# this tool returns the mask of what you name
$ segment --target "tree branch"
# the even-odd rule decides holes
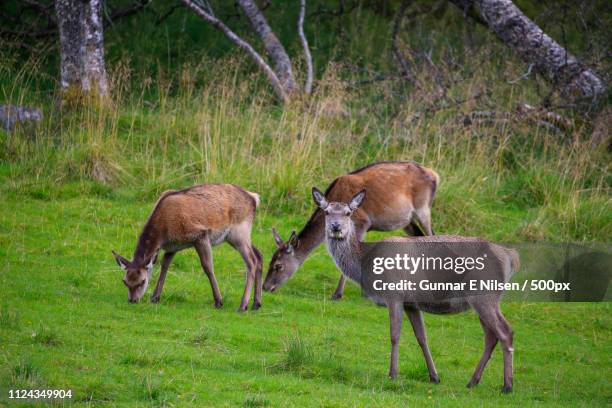
[[[588,99],[593,100],[602,95],[606,89],[606,85],[603,79],[592,70],[582,65],[574,56],[547,34],[534,22],[530,19],[510,0],[449,0],[466,14],[487,26],[504,43],[518,53],[521,58],[528,63],[533,65],[535,69],[546,77],[549,82],[561,89],[561,95],[570,100]]]
[[[305,13],[306,0],[300,0],[300,11],[298,23],[298,33],[304,50],[304,54],[306,62],[307,72],[307,76],[305,85],[304,90],[306,94],[310,94],[312,90],[313,76],[313,70],[312,57],[309,48],[308,42],[303,29]]]
[[[221,32],[231,41],[240,48],[243,49],[266,75],[277,95],[282,102],[286,103],[289,99],[277,75],[251,45],[242,39],[221,21],[207,11],[204,7],[192,0],[181,0],[184,4],[205,21]]]
[[[283,45],[271,29],[269,24],[264,15],[253,0],[237,0],[239,5],[249,20],[253,29],[262,41],[267,54],[269,58],[274,65],[274,71],[278,77],[285,93],[289,95],[298,90],[294,75],[291,61]]]

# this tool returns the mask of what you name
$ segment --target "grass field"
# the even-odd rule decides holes
[[[611,376],[612,320],[609,304],[505,303],[502,309],[515,330],[515,393],[502,396],[502,360],[497,349],[480,385],[472,390],[464,388],[482,352],[482,335],[478,319],[472,312],[448,317],[425,316],[431,348],[441,376],[441,385],[430,385],[422,355],[406,321],[401,342],[399,379],[387,380],[389,343],[387,311],[361,298],[356,286],[350,284],[343,300],[336,302],[328,301],[339,274],[324,249],[320,247],[290,282],[275,295],[265,294],[263,308],[257,312],[235,313],[243,286],[243,266],[238,254],[225,245],[214,250],[216,271],[225,301],[223,310],[214,310],[209,286],[193,250],[180,253],[172,266],[160,304],[128,305],[120,271],[110,253],[111,247],[129,255],[152,204],[97,198],[71,198],[56,200],[19,200],[4,197],[1,202],[0,227],[0,284],[2,288],[0,308],[0,404],[8,404],[7,388],[52,388],[73,390],[73,404],[96,406],[403,406],[433,405],[438,406],[560,406],[609,406],[612,401]],[[279,217],[264,213],[258,218],[254,240],[268,260],[274,245],[268,227],[278,225],[284,233],[303,222],[304,217]]]
[[[265,270],[274,248],[270,227],[275,226],[286,239],[292,229],[300,229],[312,210],[311,186],[323,189],[337,176],[379,160],[414,160],[436,170],[442,176],[431,216],[436,233],[480,236],[497,242],[612,242],[612,156],[606,144],[592,145],[593,123],[576,111],[562,108],[552,85],[538,75],[527,75],[531,68],[481,26],[467,27],[463,13],[453,8],[405,22],[399,40],[421,85],[417,87],[402,78],[391,52],[392,17],[400,2],[361,1],[355,10],[336,16],[314,13],[338,2],[310,1],[306,31],[315,59],[315,93],[280,107],[263,77],[239,50],[187,9],[178,9],[159,25],[155,13],[145,12],[105,28],[105,48],[111,95],[111,101],[58,108],[58,49],[38,53],[0,48],[0,103],[41,107],[45,118],[37,127],[19,127],[13,132],[0,131],[0,406],[10,406],[8,388],[71,388],[74,398],[64,405],[103,406],[242,406],[246,407],[325,406],[612,406],[612,306],[608,303],[502,303],[502,310],[515,331],[514,393],[502,396],[502,358],[498,346],[478,388],[465,388],[482,353],[484,335],[474,312],[451,316],[426,316],[429,341],[442,384],[429,385],[426,365],[407,320],[401,338],[399,379],[387,380],[389,345],[388,312],[363,299],[355,285],[349,284],[341,302],[329,301],[340,275],[324,248],[319,248],[289,282],[274,295],[264,294],[262,310],[236,314],[244,283],[244,268],[238,253],[225,246],[214,249],[216,273],[224,299],[224,308],[215,311],[209,284],[192,249],[176,255],[159,305],[148,303],[154,282],[140,305],[129,305],[121,271],[111,255],[112,248],[128,258],[154,202],[162,191],[205,182],[230,182],[261,194],[253,239],[263,254]],[[610,16],[603,2],[587,14],[600,16],[589,29],[602,38],[592,49],[582,19],[570,17],[585,4],[519,1],[522,8],[588,65],[602,55],[601,73],[611,72],[608,55]],[[265,12],[301,74],[302,52],[295,33],[296,1],[277,1]],[[561,130],[515,114],[522,103],[553,110],[567,119]],[[243,17],[238,17],[229,24],[260,48]],[[219,16],[235,14],[233,2],[219,2]],[[151,2],[161,15],[169,4]],[[480,111],[489,120],[467,120]],[[389,9],[376,10],[376,3],[392,5]],[[445,83],[443,99],[437,84]]]

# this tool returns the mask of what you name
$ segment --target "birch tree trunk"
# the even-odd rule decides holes
[[[267,54],[274,64],[274,69],[283,87],[286,94],[290,95],[300,89],[296,82],[293,72],[291,61],[285,49],[271,29],[265,17],[253,0],[238,0],[239,5],[243,10],[251,23],[254,30],[262,40]]]
[[[593,71],[579,62],[575,57],[549,36],[536,24],[521,12],[519,8],[510,0],[449,0],[467,14],[474,15],[473,6],[477,7],[477,12],[482,18],[487,26],[507,45],[519,54],[522,59],[531,64],[552,83],[558,86],[563,96],[570,99],[585,98],[595,98],[605,92],[606,86],[601,78]]]
[[[60,68],[61,87],[64,98],[85,95],[104,97],[108,96],[108,86],[104,59],[103,36],[103,23],[101,17],[101,0],[56,0],[55,5],[57,16],[60,39],[60,51],[61,55]]]

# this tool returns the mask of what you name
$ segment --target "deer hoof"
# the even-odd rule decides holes
[[[222,308],[223,304],[223,301],[222,300],[219,300],[215,301],[215,308],[219,309]]]
[[[388,378],[393,380],[397,378],[397,372],[390,371],[388,375],[390,377]]]
[[[507,385],[503,386],[502,391],[503,394],[508,394],[512,392],[512,386],[505,386]]]
[[[341,293],[335,293],[331,296],[331,300],[340,300],[342,298],[343,294]]]
[[[238,313],[242,313],[247,311],[248,307],[246,306],[240,306],[237,310]]]
[[[475,387],[478,383],[478,381],[470,380],[470,381],[466,386],[467,388],[471,388]]]
[[[258,310],[261,306],[261,302],[254,302],[252,306],[252,309],[250,310]]]
[[[160,297],[158,296],[152,296],[150,300],[151,303],[158,303],[160,299]]]
[[[438,375],[434,375],[436,376],[430,376],[430,383],[438,384],[440,383],[440,379]]]

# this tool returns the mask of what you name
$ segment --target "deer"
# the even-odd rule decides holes
[[[262,294],[262,257],[260,251],[251,243],[251,232],[256,210],[260,200],[259,195],[232,184],[202,184],[179,190],[170,190],[163,193],[155,205],[139,237],[135,251],[131,261],[112,251],[116,261],[125,273],[123,284],[128,288],[128,303],[138,303],[145,294],[159,251],[164,250],[160,274],[154,291],[151,297],[152,304],[159,302],[169,267],[176,253],[184,249],[194,247],[199,257],[201,265],[210,282],[216,308],[222,308],[223,300],[215,275],[213,266],[212,247],[226,242],[239,252],[246,266],[246,283],[238,312],[247,311],[251,292],[255,285],[252,311],[261,308]]]
[[[372,192],[361,208],[354,212],[353,217],[357,236],[362,239],[368,230],[383,231],[391,231],[401,229],[410,235],[433,235],[431,212],[433,201],[440,179],[437,173],[433,170],[413,161],[385,161],[370,164],[335,179],[324,192],[328,200],[337,201],[347,201],[356,193],[365,188]],[[276,230],[272,229],[277,248],[270,261],[267,275],[264,284],[264,291],[274,292],[290,279],[309,256],[325,239],[325,222],[323,212],[317,207],[298,235],[294,230],[287,241],[283,240]],[[330,299],[337,300],[342,298],[346,281],[345,275],[341,274],[339,281]]]
[[[430,381],[436,384],[440,381],[427,341],[422,312],[441,314],[457,313],[473,308],[479,316],[484,333],[484,352],[467,387],[471,388],[478,384],[485,368],[498,341],[503,345],[504,377],[503,393],[511,393],[513,385],[513,331],[501,311],[500,306],[501,292],[496,291],[487,296],[467,296],[445,302],[414,302],[388,297],[374,301],[386,305],[389,311],[391,346],[389,377],[393,379],[397,377],[398,371],[399,342],[404,311],[407,315],[412,325],[415,336],[424,356],[429,373]],[[315,203],[324,214],[326,243],[328,251],[343,274],[360,285],[366,294],[367,284],[362,278],[362,260],[365,251],[364,244],[361,240],[353,214],[363,205],[367,190],[362,190],[345,202],[330,201],[314,186],[311,192]],[[517,251],[492,244],[487,244],[502,262],[504,279],[507,283],[519,266],[519,259]],[[487,242],[479,238],[439,235],[431,237],[391,237],[384,240],[390,242],[434,242],[438,243],[459,242]]]

